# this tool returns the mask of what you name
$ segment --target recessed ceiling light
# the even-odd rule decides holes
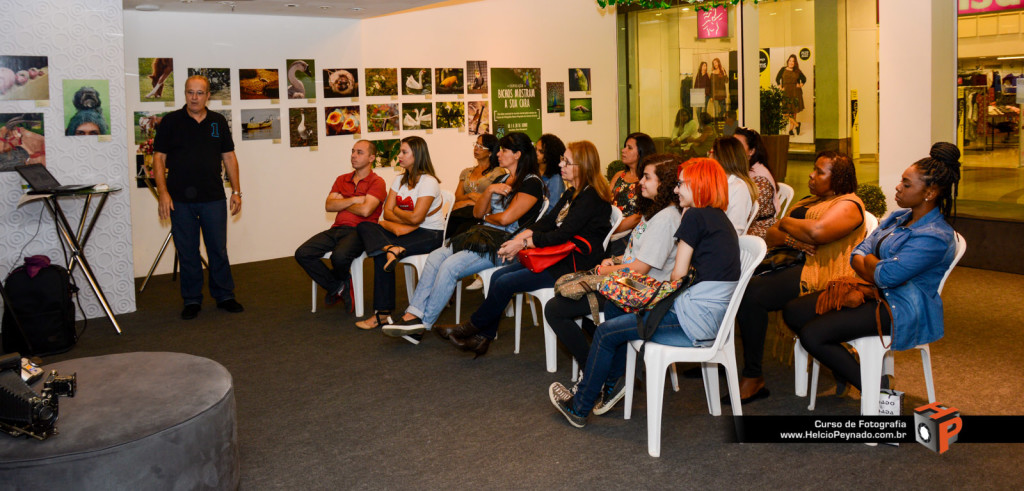
[[[319,8],[323,10],[327,10],[330,9],[330,6],[324,5],[319,6]]]
[[[361,7],[360,7],[351,7],[350,10],[355,11],[361,11],[365,9]]]
[[[183,3],[193,3],[196,1],[194,0],[180,0],[182,4]]]
[[[292,8],[299,7],[299,4],[296,4],[292,3],[290,4],[285,4],[286,7]]]
[[[795,8],[797,9],[793,9],[798,12],[800,11],[803,11],[803,9],[801,8]]]
[[[160,9],[159,5],[147,4],[136,5],[135,9],[139,11],[144,11],[148,12],[155,11],[159,11]]]

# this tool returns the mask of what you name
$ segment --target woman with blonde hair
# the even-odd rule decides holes
[[[505,307],[515,294],[554,286],[555,280],[565,274],[592,268],[604,258],[603,242],[611,227],[611,188],[601,172],[599,156],[595,145],[587,140],[568,144],[560,162],[562,177],[570,186],[562,195],[559,201],[542,218],[503,244],[497,254],[506,261],[513,261],[522,249],[552,246],[573,242],[578,249],[543,271],[533,272],[516,262],[499,270],[493,274],[488,295],[470,319],[456,326],[439,327],[433,330],[462,350],[472,352],[479,356],[486,353],[490,343],[496,336],[498,325]]]
[[[716,160],[723,168],[728,177],[729,197],[729,206],[726,212],[738,235],[744,235],[753,205],[757,202],[758,192],[756,185],[750,177],[748,171],[747,157],[742,145],[735,137],[727,137],[715,140],[713,144],[710,157]]]

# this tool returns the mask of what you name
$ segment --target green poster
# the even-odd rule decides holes
[[[540,85],[540,68],[492,68],[491,75],[494,133],[499,138],[510,132],[522,132],[527,134],[533,141],[537,141],[543,133],[542,128],[542,103]]]

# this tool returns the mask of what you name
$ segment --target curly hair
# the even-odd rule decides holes
[[[857,190],[858,185],[855,166],[851,158],[847,154],[829,150],[819,152],[816,156],[815,161],[819,159],[824,158],[831,163],[831,181],[830,186],[837,196],[838,195],[853,193]]]
[[[936,205],[944,216],[949,217],[955,216],[955,199],[958,193],[958,182],[961,176],[960,165],[959,161],[961,154],[956,145],[946,142],[938,142],[931,147],[930,156],[919,160],[913,164],[922,172],[925,185],[936,185],[939,189],[940,193],[936,200]]]
[[[648,166],[655,166],[654,172],[659,182],[656,196],[653,200],[640,195],[637,199],[637,206],[638,212],[644,219],[648,220],[663,209],[674,204],[678,200],[674,190],[677,181],[679,165],[683,162],[681,156],[674,154],[654,154],[645,158],[638,167],[641,176],[643,176]]]

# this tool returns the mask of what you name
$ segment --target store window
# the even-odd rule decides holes
[[[999,2],[959,2],[958,31],[957,118],[957,142],[963,153],[963,168],[957,205],[957,214],[985,218],[1024,220],[1024,155],[1022,151],[1020,110],[1024,99],[1024,44],[1020,41],[1024,31],[1024,5],[1002,7]]]

